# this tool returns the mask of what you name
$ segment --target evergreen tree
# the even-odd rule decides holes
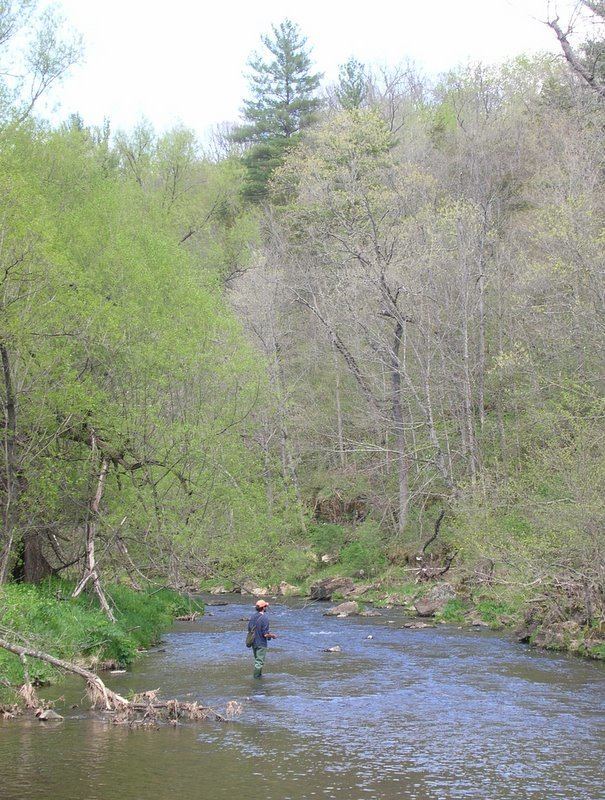
[[[368,79],[364,65],[352,56],[347,62],[339,67],[339,82],[336,89],[336,94],[339,102],[343,109],[348,110],[361,108],[366,100],[368,84]]]
[[[314,95],[320,83],[321,74],[312,72],[312,64],[306,44],[306,39],[296,24],[286,19],[278,26],[272,26],[272,35],[264,35],[261,40],[267,51],[264,55],[255,54],[249,62],[251,97],[245,101],[243,110],[244,124],[236,129],[233,135],[234,141],[251,145],[244,157],[247,173],[245,193],[251,200],[260,200],[266,195],[268,182],[274,169],[282,163],[286,152],[296,141],[301,131],[311,123],[320,103]]]

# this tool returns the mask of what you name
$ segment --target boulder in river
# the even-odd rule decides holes
[[[342,652],[342,648],[338,645],[335,646],[331,647],[329,647],[324,649],[324,652],[335,653],[337,653]]]
[[[36,713],[37,718],[41,721],[58,721],[63,720],[63,717],[52,709],[43,709]]]
[[[456,597],[456,592],[452,585],[446,581],[438,584],[431,589],[427,595],[415,601],[414,606],[418,615],[422,617],[429,617],[442,610],[448,602]]]
[[[379,611],[375,609],[371,609],[360,612],[359,616],[364,617],[373,617],[382,616],[380,611]]]
[[[359,604],[355,601],[347,601],[331,608],[325,612],[324,616],[335,616],[342,617],[359,614]]]
[[[229,592],[228,591],[225,587],[221,585],[222,586],[216,586],[211,588],[210,590],[210,594],[215,595],[225,594]]]
[[[354,581],[350,578],[346,577],[332,577],[320,580],[312,584],[309,591],[310,598],[314,600],[330,600],[333,594],[338,592],[345,595],[355,589]]]

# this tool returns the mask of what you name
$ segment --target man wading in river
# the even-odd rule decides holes
[[[252,647],[254,658],[254,678],[262,678],[262,671],[266,656],[268,641],[277,637],[269,631],[269,621],[266,611],[269,605],[265,600],[258,600],[255,605],[255,611],[251,617],[248,624],[248,636],[246,642],[247,646]]]

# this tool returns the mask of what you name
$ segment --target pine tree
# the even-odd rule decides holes
[[[352,56],[347,62],[339,67],[339,82],[336,90],[336,94],[339,102],[343,109],[348,110],[361,108],[366,100],[368,85],[368,79],[364,65]]]
[[[319,99],[314,96],[321,79],[321,74],[312,72],[312,63],[306,45],[307,41],[296,24],[286,19],[278,26],[272,26],[272,35],[263,35],[262,42],[268,52],[262,55],[256,54],[249,60],[251,97],[245,101],[243,109],[244,124],[236,129],[232,137],[234,141],[251,145],[244,157],[247,173],[245,193],[250,199],[257,201],[266,196],[269,181],[274,169],[282,163],[286,153],[297,140],[301,131],[311,123],[320,104]]]

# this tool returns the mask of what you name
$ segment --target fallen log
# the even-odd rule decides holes
[[[21,657],[28,657],[43,661],[64,671],[79,675],[86,681],[88,687],[90,700],[93,707],[103,707],[107,710],[114,710],[129,705],[129,701],[106,687],[102,680],[94,673],[78,665],[57,658],[51,655],[31,648],[15,644],[0,638],[0,647]]]
[[[23,661],[28,657],[43,661],[62,670],[78,675],[86,680],[91,706],[113,713],[115,724],[143,724],[160,720],[165,718],[174,723],[180,718],[186,718],[194,721],[211,718],[225,723],[242,712],[242,706],[234,700],[227,704],[226,713],[222,714],[214,709],[197,703],[175,700],[157,701],[157,691],[150,691],[137,695],[130,701],[109,689],[96,674],[76,664],[68,662],[28,646],[16,645],[0,637],[0,647],[18,656]],[[29,680],[29,675],[25,663],[25,683],[20,692],[28,707],[32,707],[36,698]]]
[[[232,715],[226,716],[214,709],[197,703],[184,702],[175,700],[148,703],[131,701],[126,709],[121,709],[119,722],[126,721],[130,722],[136,720],[137,715],[142,715],[142,719],[150,719],[154,721],[165,716],[168,720],[177,720],[182,717],[192,720],[199,720],[212,718],[221,722],[227,722]],[[126,711],[126,719],[124,720],[124,711]]]

